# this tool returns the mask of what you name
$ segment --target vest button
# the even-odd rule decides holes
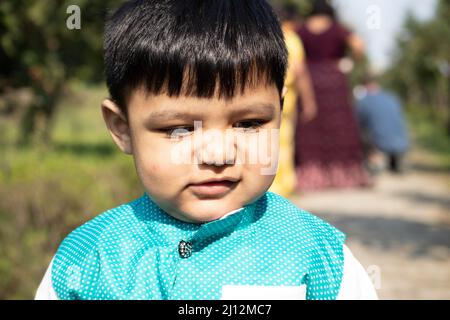
[[[192,244],[183,240],[182,239],[179,243],[178,247],[178,251],[181,258],[189,258],[192,254]]]

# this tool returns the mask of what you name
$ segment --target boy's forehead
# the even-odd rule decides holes
[[[212,109],[204,110],[198,108],[194,111],[182,111],[182,108],[167,108],[169,109],[150,111],[148,117],[151,119],[159,121],[167,121],[181,119],[189,119],[198,115],[206,113]],[[261,104],[240,105],[236,107],[232,108],[228,108],[228,112],[233,116],[237,116],[247,114],[254,114],[263,115],[270,118],[274,117],[276,113],[276,106],[270,103],[259,103]]]
[[[154,94],[148,92],[142,88],[133,92],[130,98],[129,107],[135,110],[139,110],[162,119],[188,113],[207,113],[211,111],[224,111],[232,113],[253,112],[259,112],[267,114],[273,114],[280,105],[280,97],[276,85],[262,85],[254,88],[246,88],[242,94],[237,94],[230,98],[220,97],[216,95],[210,98],[186,95],[170,96],[166,93]]]

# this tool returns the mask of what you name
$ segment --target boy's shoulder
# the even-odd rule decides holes
[[[68,237],[78,238],[77,237],[85,238],[86,241],[93,240],[97,239],[104,231],[109,230],[116,225],[125,223],[125,226],[135,219],[135,212],[134,208],[141,199],[139,198],[132,201],[119,205],[116,207],[107,210],[99,214],[95,217],[89,220],[71,232]]]
[[[132,201],[120,205],[97,215],[97,216],[81,225],[68,234],[61,243],[56,254],[62,260],[70,261],[75,256],[79,262],[95,255],[98,247],[103,243],[113,242],[117,235],[126,233],[127,230],[132,234],[139,225],[139,217],[135,208],[141,205],[143,196]]]
[[[313,214],[299,207],[289,200],[277,194],[270,192],[266,192],[266,203],[267,208],[265,209],[267,217],[274,228],[282,228],[294,236],[299,236],[308,237],[318,241],[324,241],[333,238],[341,242],[345,242],[345,234],[328,222]]]

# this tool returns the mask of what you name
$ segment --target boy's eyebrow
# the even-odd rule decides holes
[[[232,116],[236,116],[248,114],[254,114],[256,113],[265,116],[273,118],[275,115],[275,105],[268,103],[258,103],[250,105],[241,107],[231,112]],[[166,111],[154,111],[149,115],[147,119],[153,121],[159,121],[182,120],[196,120],[201,116],[187,112],[185,112],[165,110]]]
[[[232,115],[242,115],[250,113],[253,114],[258,114],[269,117],[273,118],[275,115],[275,111],[276,109],[274,105],[270,103],[255,103],[257,104],[253,104],[245,106],[244,106],[232,112]]]

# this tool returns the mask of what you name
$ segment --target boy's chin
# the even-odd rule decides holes
[[[185,209],[182,217],[180,217],[182,221],[193,223],[206,223],[221,219],[229,213],[240,208],[228,208],[228,206],[221,206],[217,203],[215,204],[211,203],[209,204],[201,203],[197,204],[199,205],[194,205],[189,208]]]

